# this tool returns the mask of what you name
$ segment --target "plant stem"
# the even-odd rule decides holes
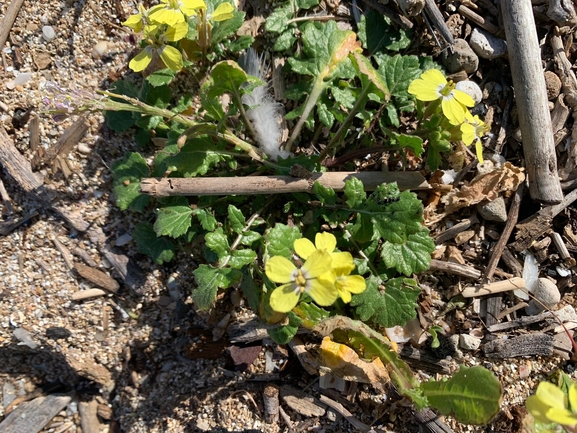
[[[341,139],[343,134],[348,131],[349,127],[352,122],[358,111],[359,107],[363,106],[366,102],[367,96],[370,90],[370,86],[365,86],[361,94],[356,101],[353,107],[350,111],[347,117],[341,125],[335,134],[321,153],[318,160],[322,161],[326,157],[328,153],[337,143]]]
[[[325,89],[327,85],[324,81],[323,77],[321,74],[314,83],[311,92],[307,98],[305,107],[302,114],[294,128],[289,139],[285,145],[285,150],[290,152],[293,145],[300,133],[305,123],[317,102],[322,93]]]

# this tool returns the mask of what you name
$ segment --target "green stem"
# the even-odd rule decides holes
[[[317,79],[314,83],[310,93],[307,98],[305,107],[302,114],[294,128],[289,139],[285,145],[285,150],[290,152],[293,145],[300,133],[305,123],[317,102],[327,85],[324,81],[324,75],[319,75]]]
[[[356,101],[353,107],[350,111],[347,117],[341,125],[335,134],[321,153],[319,159],[321,162],[328,154],[328,153],[340,140],[346,131],[348,131],[350,125],[353,121],[360,107],[364,105],[368,96],[370,90],[370,86],[365,86],[361,94]]]

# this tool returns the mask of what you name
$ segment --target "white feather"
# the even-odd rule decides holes
[[[279,157],[287,158],[291,153],[280,149],[280,142],[282,134],[281,126],[282,116],[282,105],[274,100],[273,96],[268,91],[268,85],[255,87],[250,95],[246,94],[242,97],[242,103],[249,107],[245,112],[256,133],[255,139],[265,154],[267,154],[272,160],[276,161]],[[239,61],[239,63],[246,73],[261,79],[265,79],[267,69],[262,56],[259,58],[254,49],[250,48],[247,52]]]

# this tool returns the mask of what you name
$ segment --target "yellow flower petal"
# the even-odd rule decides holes
[[[183,67],[183,60],[182,55],[179,50],[173,47],[168,45],[164,45],[159,51],[160,57],[166,66],[167,67],[174,71],[180,71]]]
[[[359,275],[348,275],[350,276],[340,277],[337,280],[337,284],[342,286],[348,291],[354,294],[359,294],[365,291],[366,287],[366,283],[364,278]]]
[[[476,138],[476,130],[474,126],[472,124],[468,123],[465,123],[461,124],[460,128],[462,135],[462,140],[467,146],[471,145]]]
[[[346,275],[350,274],[355,267],[352,255],[348,252],[335,252],[331,254],[332,261],[331,266],[335,271],[337,275]]]
[[[458,101],[451,95],[443,98],[441,104],[443,113],[448,120],[451,124],[456,125],[462,124],[465,120],[465,114],[466,108]]]
[[[330,253],[331,253],[335,250],[337,242],[336,241],[336,237],[330,233],[326,232],[321,233],[317,233],[315,237],[315,245],[317,249],[323,250],[323,249]]]
[[[439,70],[435,69],[431,69],[424,72],[419,79],[413,80],[410,84],[408,90],[409,93],[414,95],[418,100],[425,101],[431,101],[439,99],[441,97],[440,90],[447,85],[447,80]]]
[[[567,405],[566,401],[566,397],[563,391],[552,383],[544,381],[540,383],[538,387],[535,395],[543,401],[547,403],[550,407],[555,408],[562,409],[566,409]]]
[[[292,310],[297,304],[300,298],[300,294],[293,284],[289,283],[279,287],[275,289],[272,293],[270,297],[270,305],[272,309],[278,312],[286,313]]]
[[[297,270],[296,266],[289,260],[284,257],[280,256],[273,256],[266,262],[265,271],[268,278],[272,281],[276,283],[288,283],[292,281],[294,272]]]
[[[331,269],[331,262],[332,260],[329,254],[325,251],[315,250],[307,259],[305,263],[302,268],[303,272],[306,272],[307,279],[316,278],[330,271]]]
[[[576,414],[577,412],[577,383],[573,383],[569,388],[568,393],[568,397],[570,405],[570,407]]]
[[[217,8],[211,15],[210,20],[218,22],[233,18],[233,13],[232,13],[235,9],[233,5],[229,3],[225,2],[220,4]]]
[[[468,94],[464,92],[457,89],[452,89],[452,93],[454,97],[458,102],[467,107],[473,107],[475,104],[474,99]]]
[[[134,14],[136,15],[131,15],[127,20],[122,23],[123,25],[128,27],[132,29],[136,32],[138,33],[142,30],[143,26],[142,18],[142,14]]]
[[[129,62],[129,68],[135,72],[139,72],[145,69],[149,65],[152,60],[152,47],[146,47]]]
[[[190,16],[196,15],[196,11],[200,9],[206,9],[206,3],[202,0],[181,0],[180,10],[185,14],[185,15]]]
[[[184,22],[185,18],[183,14],[180,10],[168,9],[161,5],[159,5],[150,9],[149,17],[156,22],[166,24],[172,26],[180,22]],[[157,6],[161,6],[160,8]]]
[[[551,421],[547,418],[546,414],[550,407],[550,406],[546,404],[539,398],[535,395],[526,398],[526,407],[529,412],[532,416],[536,422],[543,423],[548,423]]]
[[[338,294],[344,303],[350,303],[352,296],[350,292],[345,289],[342,288],[337,285]]]
[[[316,249],[314,244],[308,239],[304,238],[301,238],[294,241],[294,247],[295,251],[302,259],[306,260]]]
[[[327,306],[331,305],[335,302],[338,297],[338,292],[334,286],[335,285],[326,285],[322,283],[320,279],[314,279],[309,282],[310,283],[310,287],[307,292],[315,302],[321,306]]]
[[[188,24],[184,21],[168,27],[164,34],[167,41],[173,42],[178,41],[186,36],[188,32]]]
[[[577,425],[577,418],[572,412],[567,409],[552,408],[547,411],[546,415],[549,420],[557,423],[563,425],[572,426]]]
[[[484,164],[483,151],[482,142],[479,140],[478,139],[475,145],[476,147],[476,152],[477,160],[478,158],[480,164]]]

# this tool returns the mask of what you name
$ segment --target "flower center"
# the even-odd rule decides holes
[[[299,293],[301,293],[305,291],[307,280],[305,276],[301,270],[299,269],[296,274],[294,281],[297,286]]]
[[[455,84],[452,82],[454,81],[450,81],[440,89],[439,92],[442,96],[446,97],[450,96],[451,93],[455,87]]]

